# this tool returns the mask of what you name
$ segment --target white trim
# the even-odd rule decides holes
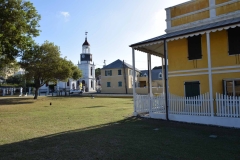
[[[193,72],[204,71],[209,69],[207,68],[202,68],[198,69],[186,70],[173,71],[170,71],[169,74],[179,73],[190,72],[190,73]],[[229,69],[240,69],[240,65],[235,65],[237,66],[231,66],[217,67],[212,67],[212,70],[216,70]]]
[[[216,17],[216,10],[215,6],[217,6],[215,2],[215,0],[209,0],[209,2],[210,10],[209,8],[210,18]],[[213,7],[214,7],[214,8],[213,9]]]
[[[186,76],[190,76],[201,75],[208,74],[208,72],[201,72],[199,73],[184,74],[177,74],[169,75],[169,77],[175,77]]]
[[[135,64],[135,51],[133,47],[132,50],[132,56],[133,70],[133,75],[134,79],[133,84],[133,93],[134,107],[134,111],[133,115],[135,115],[136,111],[136,100],[135,102],[136,96],[136,84],[135,79],[136,75]]]
[[[211,114],[212,118],[214,116],[213,113],[213,94],[212,79],[212,71],[211,67],[212,69],[211,64],[211,47],[210,38],[210,34],[208,31],[206,35],[207,46],[208,62],[208,70],[209,86],[210,102]]]
[[[184,70],[174,71],[170,71],[169,74],[180,73],[189,72],[193,72],[204,71],[208,69],[206,68],[202,68],[200,69],[196,69],[188,70]]]
[[[188,34],[181,36],[176,37],[168,39],[166,40],[168,41],[172,41],[176,40],[190,37],[200,35],[200,34],[202,35],[207,33],[207,32],[211,33],[209,32],[214,32],[219,31],[226,30],[230,28],[240,27],[240,23],[238,24],[236,24],[223,27],[215,29],[211,29],[204,31],[194,33],[190,34]]]
[[[188,76],[192,76],[201,75],[208,74],[208,72],[200,72],[198,73],[181,74],[175,74],[169,75],[169,77],[173,77]],[[227,70],[223,71],[213,71],[212,74],[216,74],[227,73],[233,73],[240,72],[240,70]]]
[[[132,47],[132,48],[136,49],[142,47],[149,46],[157,44],[163,43],[163,40],[160,40],[158,41],[146,43],[136,46]]]

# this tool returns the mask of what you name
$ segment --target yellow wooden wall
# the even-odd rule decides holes
[[[205,19],[210,18],[210,14],[209,10],[206,10],[198,13],[187,15],[184,14],[186,14],[200,10],[209,7],[209,0],[194,0],[185,3],[181,5],[174,6],[170,8],[171,16],[171,18],[173,18],[171,21],[171,26],[173,27],[194,22]],[[217,16],[240,10],[240,1],[236,1],[238,2],[235,2],[221,6],[216,8],[216,16]],[[232,1],[230,0],[215,0],[215,4],[218,5],[227,2]],[[180,15],[184,15],[186,16],[182,16]],[[178,17],[178,18],[176,18],[174,17]],[[180,17],[177,16],[181,16],[181,17]]]
[[[224,3],[232,0],[215,0],[215,4],[219,4]]]
[[[207,0],[198,0],[194,1],[188,2],[182,5],[175,6],[171,8],[171,18],[172,18],[185,14],[199,10],[206,8],[209,6],[209,1]]]
[[[170,93],[182,96],[184,96],[184,82],[191,81],[200,81],[200,88],[201,94],[209,92],[208,72],[207,67],[208,69],[207,48],[206,39],[206,35],[202,35],[202,52],[203,56],[201,60],[197,60],[198,66],[197,68],[194,68],[193,64],[193,60],[188,60],[187,42],[186,38],[178,40],[168,42],[169,74],[170,75],[169,80],[169,85]],[[218,69],[215,67],[222,67],[231,66],[240,67],[240,65],[236,63],[236,57],[228,55],[228,38],[226,29],[221,31],[213,32],[210,33],[211,52],[211,56],[213,72],[212,78],[213,82],[213,89],[214,97],[216,92],[223,93],[222,80],[227,78],[229,79],[236,78],[240,78],[240,72],[227,72],[231,70],[237,70],[237,68],[226,68]],[[221,72],[223,71],[227,73],[214,73],[217,72]],[[196,69],[202,69],[202,70],[196,72]],[[178,71],[178,73],[170,73],[174,71]],[[200,74],[198,75],[191,75],[192,74]],[[183,75],[188,73],[189,75]]]
[[[195,59],[195,63],[197,63],[197,68],[195,67],[194,66],[193,60],[188,60],[188,47],[187,40],[186,38],[178,40],[168,42],[168,49],[169,67],[169,71],[186,70],[201,68],[207,68],[207,56],[206,39],[206,35],[202,35],[201,41],[202,43],[202,59],[196,60]],[[195,65],[196,67],[196,64]]]
[[[196,21],[201,20],[208,18],[209,18],[210,14],[209,16],[209,11],[207,11],[209,10],[198,13],[187,16],[182,17],[177,19],[172,20],[171,25],[173,26],[171,27],[178,26],[184,24],[185,24]]]
[[[229,56],[228,51],[228,39],[227,30],[224,30],[216,32],[210,34],[211,40],[211,58],[213,59],[212,63],[212,67],[230,66],[236,65],[236,57],[233,55]]]
[[[186,82],[199,81],[200,83],[200,94],[203,94],[209,92],[208,77],[208,75],[198,75],[196,76],[187,76],[171,77],[169,79],[169,90],[171,94],[174,94],[180,96],[185,96],[185,88],[184,83]]]
[[[229,4],[216,8],[216,13],[217,17],[219,15],[225,14],[236,11],[240,10],[240,1],[237,2]]]

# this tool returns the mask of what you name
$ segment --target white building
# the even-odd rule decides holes
[[[92,61],[92,54],[90,52],[90,45],[87,40],[87,33],[86,31],[86,36],[85,41],[82,46],[82,53],[80,55],[80,63],[78,63],[78,66],[81,71],[82,69],[82,79],[81,77],[78,81],[78,85],[82,82],[83,90],[87,92],[90,91],[95,91],[96,89],[95,72],[95,66],[93,62]]]

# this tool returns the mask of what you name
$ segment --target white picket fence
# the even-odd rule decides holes
[[[240,118],[240,97],[234,96],[229,96],[217,93],[216,94],[216,105],[217,111],[216,115],[220,117],[236,117]]]
[[[152,96],[151,99],[151,112],[154,113],[166,113],[165,104],[165,99],[164,95],[159,95],[161,96]]]
[[[211,111],[210,102],[209,93],[207,93],[194,97],[184,97],[178,96],[171,94],[169,94],[169,113],[172,114],[186,115],[205,116],[211,116]]]
[[[164,95],[157,96],[141,95],[136,95],[136,101],[135,99],[136,105],[136,112],[140,114],[142,113],[146,113],[147,111],[147,113],[151,112],[158,113],[166,113],[165,108],[165,99]]]
[[[136,106],[136,111],[138,114],[145,113],[150,111],[150,96],[148,95],[136,95],[136,100],[135,98]]]

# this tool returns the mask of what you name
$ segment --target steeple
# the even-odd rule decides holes
[[[85,36],[85,41],[82,46],[90,46],[90,45],[87,40],[87,36],[88,32],[85,32],[86,38]]]

